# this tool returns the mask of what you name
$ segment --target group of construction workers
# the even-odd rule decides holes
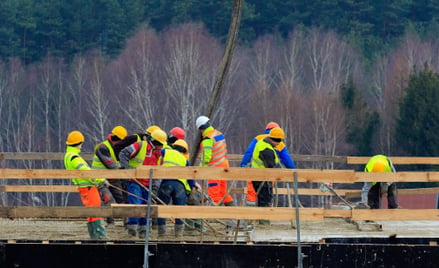
[[[175,127],[167,133],[158,126],[154,125],[148,127],[145,132],[129,135],[126,129],[121,125],[114,127],[106,139],[95,146],[92,165],[90,167],[80,155],[82,145],[85,139],[82,133],[76,130],[69,133],[66,142],[67,147],[64,159],[65,169],[87,170],[92,169],[133,169],[141,165],[182,166],[189,166],[189,148],[185,139],[186,133],[181,127]],[[152,185],[149,179],[111,179],[97,178],[93,179],[81,178],[75,178],[71,180],[77,188],[84,206],[93,206],[98,207],[104,204],[118,203],[127,204],[146,204],[150,196],[160,204],[186,205],[189,197],[201,192],[201,186],[192,179],[175,179],[153,180]],[[265,168],[296,168],[295,164],[289,153],[284,142],[285,134],[281,127],[275,122],[269,122],[266,126],[264,132],[253,139],[243,156],[240,167]],[[227,144],[224,134],[212,126],[210,120],[207,116],[199,116],[196,120],[196,127],[200,132],[201,136],[200,149],[200,166],[213,167],[229,167],[229,162],[227,156]],[[246,202],[246,206],[270,207],[273,202],[273,186],[272,182],[250,181],[247,185],[248,190]],[[207,198],[216,205],[234,206],[234,201],[227,186],[227,181],[221,180],[208,180],[207,187]],[[133,237],[145,238],[147,231],[147,218],[129,217],[124,224],[129,235]],[[392,172],[393,166],[388,158],[380,155],[372,158],[366,166],[365,172]],[[103,218],[97,217],[90,217],[87,224],[90,239],[107,239]],[[363,191],[367,191],[368,203],[371,208],[379,208],[381,192],[380,182],[370,185],[364,185]],[[175,218],[174,231],[175,237],[182,237],[184,230],[184,220]],[[166,235],[166,219],[160,218],[152,225],[157,227],[159,237]],[[397,193],[395,184],[391,184],[388,193]],[[398,207],[395,194],[389,207]],[[200,228],[199,220],[188,221],[192,222],[192,227]],[[260,219],[259,224],[270,225],[269,221]],[[106,218],[108,225],[114,224],[114,219]]]

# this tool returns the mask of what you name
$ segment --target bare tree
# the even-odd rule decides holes
[[[220,61],[221,49],[217,41],[207,35],[206,31],[201,25],[191,24],[185,24],[178,27],[168,30],[163,36],[164,51],[163,58],[164,65],[162,75],[163,87],[169,97],[166,106],[170,112],[164,120],[165,125],[169,124],[179,125],[187,130],[193,128],[196,117],[207,111],[207,102],[214,82],[216,71]],[[188,141],[192,144],[192,139]]]

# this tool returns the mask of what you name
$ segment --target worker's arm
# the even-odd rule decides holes
[[[140,143],[138,142],[136,142],[128,146],[121,150],[119,154],[120,164],[122,168],[128,169],[129,167],[129,160],[133,158],[138,152],[138,151],[140,148]]]
[[[286,168],[295,169],[296,167],[296,166],[287,149],[287,148],[283,142],[282,142],[277,146],[275,148],[276,152],[281,162]]]
[[[255,138],[253,138],[251,142],[247,148],[244,154],[241,162],[240,167],[244,167],[248,165],[251,161],[253,152],[256,144],[257,143],[257,139]]]
[[[107,169],[117,169],[119,168],[119,164],[112,158],[110,151],[107,146],[103,145],[105,144],[100,144],[96,150],[95,154],[104,165]]]
[[[76,170],[91,170],[90,166],[88,164],[82,157],[78,156],[73,156],[71,160],[72,164],[72,166],[74,166]],[[96,185],[98,184],[105,183],[106,181],[106,179],[102,178],[91,179],[91,178],[89,179],[91,183]]]
[[[201,165],[204,166],[208,166],[208,164],[211,160],[212,155],[213,139],[209,138],[204,138],[201,143],[202,148],[203,152],[201,158]]]
[[[275,154],[274,150],[266,149],[262,151],[259,154],[260,159],[264,162],[264,166],[267,168],[276,168],[275,157],[274,153]]]

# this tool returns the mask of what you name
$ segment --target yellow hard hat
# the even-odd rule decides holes
[[[178,139],[173,145],[174,146],[179,146],[185,149],[187,153],[188,151],[188,145],[186,141],[182,139]]]
[[[153,131],[154,132],[155,130],[159,130],[161,128],[156,125],[152,125],[150,126],[146,129],[146,133],[151,135]]]
[[[83,134],[79,131],[73,131],[69,133],[67,137],[66,145],[74,145],[82,143],[85,140]]]
[[[118,125],[119,126],[114,127],[112,131],[112,134],[116,136],[121,140],[123,140],[128,134],[127,130],[122,126]]]
[[[285,138],[285,134],[283,130],[279,127],[275,127],[271,129],[268,135],[268,137],[276,139],[283,139]]]
[[[384,172],[385,170],[385,166],[386,168],[387,162],[386,164],[387,161],[383,159],[377,159],[372,168],[372,172]]]
[[[154,141],[154,140],[162,144],[162,145],[166,145],[167,143],[167,135],[164,131],[160,129],[155,129],[151,134],[151,140]]]

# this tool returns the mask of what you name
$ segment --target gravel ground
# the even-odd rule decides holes
[[[316,222],[300,222],[300,239],[305,242],[318,242],[322,239],[334,237],[388,237],[392,236],[403,237],[438,237],[439,222],[435,221],[384,221],[369,223],[361,222],[363,230],[359,231],[355,223],[351,223],[342,218],[331,218]],[[0,219],[0,240],[57,240],[80,241],[89,239],[86,223],[85,219],[72,220],[10,219]],[[235,238],[237,242],[297,242],[297,230],[288,222],[273,222],[270,226],[256,224],[240,230]],[[173,223],[167,222],[167,235],[159,238],[157,234],[157,230],[151,229],[150,234],[150,241],[183,241],[228,242],[233,243],[236,234],[227,230],[222,221],[208,221],[209,225],[217,231],[215,232],[209,229],[201,235],[198,231],[185,229],[185,235],[181,238],[176,238],[173,234]],[[109,241],[126,241],[143,242],[144,239],[130,237],[124,227],[122,220],[116,220],[115,225],[106,227]],[[375,230],[374,225],[379,225],[382,230]]]

